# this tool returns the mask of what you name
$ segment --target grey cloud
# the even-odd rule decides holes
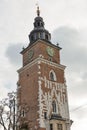
[[[79,70],[77,71],[81,71],[81,69],[85,69],[86,68],[87,60],[87,47],[86,49],[83,45],[82,47],[84,40],[83,36],[82,38],[81,35],[82,32],[80,32],[77,30],[72,28],[66,27],[68,26],[64,26],[59,28],[55,30],[54,29],[53,36],[53,42],[56,42],[57,43],[58,41],[59,45],[63,48],[61,55],[62,57],[61,58],[64,64],[65,63],[66,65],[70,65],[72,69],[73,68],[75,71]]]
[[[53,41],[59,42],[61,45],[65,45],[65,46],[70,44],[71,43],[75,44],[75,42],[73,42],[73,40],[76,41],[80,40],[79,39],[79,32],[75,29],[71,28],[67,26],[64,26],[60,27],[53,31],[53,35],[52,35],[53,37]]]
[[[6,56],[10,62],[11,63],[14,65],[20,65],[21,63],[21,55],[19,53],[21,52],[23,45],[24,44],[19,43],[17,44],[13,44],[9,45],[7,49],[5,54]]]
[[[87,79],[87,70],[86,72],[82,74],[82,78],[85,79]]]

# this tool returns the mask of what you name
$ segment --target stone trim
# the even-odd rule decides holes
[[[37,58],[25,66],[21,68],[17,71],[19,73],[34,65],[37,64],[43,63],[49,65],[60,69],[63,70],[67,67],[66,66],[56,63],[55,63],[51,61],[49,61],[40,57]]]

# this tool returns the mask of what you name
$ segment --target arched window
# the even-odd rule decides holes
[[[32,34],[31,39],[31,41],[34,41],[34,36]]]
[[[53,81],[56,81],[56,75],[54,71],[52,69],[49,74],[49,79]]]
[[[37,24],[38,28],[40,26],[40,22],[38,22]]]
[[[37,37],[40,38],[40,33],[38,31],[37,35],[38,33]]]
[[[43,27],[43,23],[41,23],[42,28]]]
[[[52,103],[52,108],[54,113],[56,113],[57,109],[56,108],[56,102],[54,100]]]
[[[50,74],[50,79],[54,81],[54,76],[52,72]]]
[[[47,41],[48,39],[48,35],[46,33],[45,37]]]

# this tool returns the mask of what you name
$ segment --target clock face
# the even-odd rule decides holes
[[[33,50],[32,50],[30,50],[28,54],[29,61],[33,56],[34,52]]]
[[[48,49],[46,49],[49,56],[53,57],[54,56],[54,52],[53,48],[49,47],[46,48]]]

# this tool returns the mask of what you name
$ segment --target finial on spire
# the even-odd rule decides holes
[[[40,16],[40,12],[38,3],[36,4],[37,8],[37,16]]]

